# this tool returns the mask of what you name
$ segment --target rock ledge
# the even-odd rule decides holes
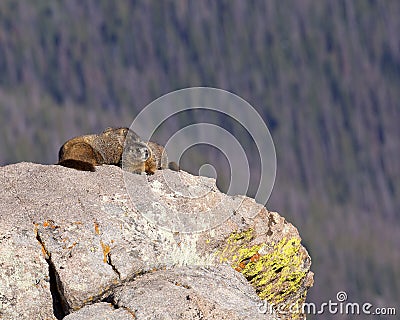
[[[306,316],[300,312],[293,312],[292,305],[301,305],[305,300],[308,288],[312,286],[314,276],[310,270],[311,260],[301,241],[296,228],[275,212],[270,212],[250,198],[241,196],[231,197],[219,192],[213,179],[193,176],[185,172],[159,171],[154,176],[129,175],[130,193],[134,192],[135,197],[129,197],[121,168],[113,166],[96,167],[96,172],[82,172],[60,166],[19,163],[0,168],[0,179],[3,189],[0,195],[1,216],[0,237],[0,318],[10,319],[244,319],[302,319]],[[185,228],[186,220],[198,215],[199,226],[205,224],[204,212],[211,217],[229,213],[227,217],[212,228],[190,233]],[[266,309],[264,300],[276,308],[276,312],[260,312]],[[180,231],[167,229],[172,226],[178,226]],[[185,194],[190,189],[191,198]],[[175,214],[183,212],[188,216]]]

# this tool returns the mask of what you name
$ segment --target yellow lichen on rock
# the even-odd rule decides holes
[[[260,298],[266,300],[271,304],[276,306],[280,304],[280,310],[284,310],[289,308],[294,305],[301,305],[304,301],[305,294],[301,294],[302,285],[308,273],[308,269],[304,267],[305,254],[299,238],[294,238],[288,239],[284,237],[279,242],[270,244],[262,243],[254,243],[255,236],[253,228],[240,232],[233,233],[228,237],[226,247],[221,251],[217,252],[220,261],[229,263],[234,269],[242,273],[255,289]],[[295,318],[302,318],[301,310],[295,315],[291,312]]]
[[[302,269],[301,265],[303,260],[300,250],[301,247],[299,239],[292,239],[288,240],[284,238],[274,247],[273,251],[261,256],[257,261],[250,261],[242,272],[256,288],[260,297],[276,304],[283,302],[290,294],[299,290],[302,281],[306,275],[306,271]],[[278,291],[273,289],[278,287],[282,289]]]
[[[223,249],[223,251],[218,254],[220,258],[220,262],[231,262],[233,267],[235,268],[239,266],[234,263],[238,261],[238,264],[242,261],[244,261],[248,256],[249,258],[253,255],[259,250],[260,246],[255,246],[252,248],[248,248],[242,245],[245,243],[249,243],[251,239],[254,231],[251,228],[245,231],[237,233],[232,233],[229,237],[227,241],[228,245]]]

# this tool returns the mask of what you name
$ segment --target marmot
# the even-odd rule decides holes
[[[168,163],[168,158],[166,153],[164,147],[154,142],[145,143],[135,132],[126,128],[107,128],[100,134],[95,134],[79,136],[69,140],[59,149],[59,159],[58,164],[63,166],[86,171],[95,171],[95,166],[105,164],[116,165],[130,172],[137,173],[145,172],[152,175],[156,170],[169,168],[175,171],[179,171],[178,165],[174,162]]]

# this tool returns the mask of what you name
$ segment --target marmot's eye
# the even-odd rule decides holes
[[[149,157],[149,153],[148,149],[145,149],[144,151],[144,155],[146,159],[146,161]]]

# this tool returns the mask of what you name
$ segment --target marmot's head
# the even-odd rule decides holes
[[[122,166],[126,171],[136,173],[140,173],[145,171],[145,163],[152,155],[151,151],[145,143],[139,142],[133,142],[125,146],[122,158]]]

